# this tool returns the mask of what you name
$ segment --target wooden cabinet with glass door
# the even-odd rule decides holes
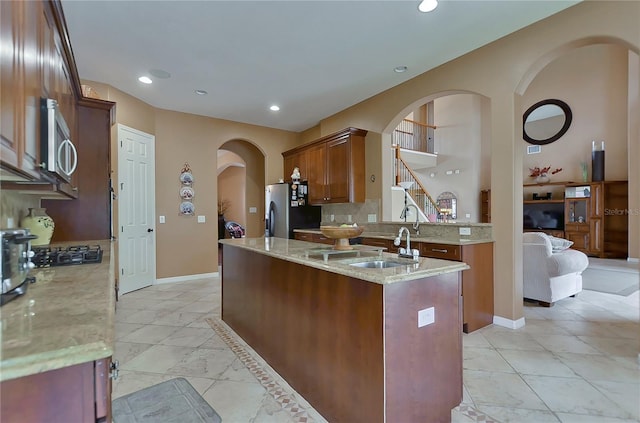
[[[627,258],[628,252],[628,181],[605,181],[586,184],[567,184],[565,191],[565,238],[574,242],[573,248],[584,252],[589,255],[604,258]]]
[[[591,253],[590,236],[590,198],[565,198],[565,238],[573,242],[572,248],[579,250],[585,253]]]

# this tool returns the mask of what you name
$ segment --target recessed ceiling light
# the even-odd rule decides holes
[[[424,12],[424,13],[433,11],[438,5],[438,1],[436,0],[421,0],[423,1],[419,4],[418,9],[420,12]]]
[[[197,95],[201,95],[201,96],[209,94],[208,93],[208,92],[204,90],[203,90],[198,89],[194,91]]]
[[[160,79],[167,79],[171,77],[171,74],[168,72],[164,70],[160,69],[152,69],[148,72],[153,76]]]
[[[271,107],[270,105],[270,110],[275,111],[279,111],[280,109],[280,107],[276,105],[272,105]]]
[[[151,84],[152,82],[152,80],[148,77],[146,76],[142,76],[138,78],[139,81],[146,84]]]
[[[394,68],[394,71],[397,73],[402,73],[408,70],[407,66],[398,66]]]

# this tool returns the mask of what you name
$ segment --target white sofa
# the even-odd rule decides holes
[[[587,267],[589,263],[587,256],[580,251],[569,249],[566,244],[571,245],[570,241],[551,237],[542,232],[525,232],[523,236],[523,295],[525,299],[537,300],[541,305],[551,307],[554,302],[570,296],[574,296],[582,290],[582,273]],[[563,248],[562,243],[566,249],[560,250]]]

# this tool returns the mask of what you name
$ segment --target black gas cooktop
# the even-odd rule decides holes
[[[44,267],[70,265],[101,263],[103,252],[99,245],[76,245],[65,247],[31,247],[34,254],[31,260],[38,268]]]

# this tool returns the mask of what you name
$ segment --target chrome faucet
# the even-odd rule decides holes
[[[417,206],[414,204],[410,204],[406,206],[405,207],[400,216],[401,219],[405,219],[406,222],[406,217],[410,207],[414,207],[416,214],[416,219],[412,226],[418,236],[420,235],[419,226],[420,226],[419,217],[419,212]]]
[[[417,260],[419,256],[419,251],[416,249],[411,249],[410,240],[410,231],[405,227],[401,227],[398,234],[398,237],[395,238],[394,243],[395,246],[400,246],[403,232],[406,232],[406,248],[402,248],[402,247],[398,249],[398,257],[403,258],[409,258]]]

